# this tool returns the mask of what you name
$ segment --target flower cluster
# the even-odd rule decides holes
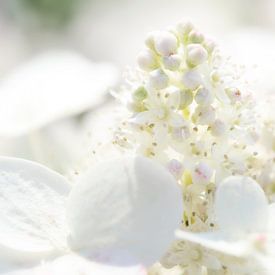
[[[223,57],[219,49],[213,41],[203,35],[190,22],[184,22],[167,30],[150,33],[146,39],[144,48],[138,56],[139,69],[128,72],[127,80],[120,93],[116,95],[128,109],[129,115],[115,131],[113,143],[120,147],[159,161],[171,172],[178,181],[182,189],[184,208],[182,219],[182,230],[192,232],[198,232],[213,231],[219,227],[214,214],[214,205],[215,193],[218,183],[230,176],[239,175],[252,178],[258,182],[267,192],[271,200],[275,182],[271,175],[274,162],[274,150],[271,150],[261,142],[265,128],[265,123],[258,112],[253,99],[242,77],[242,68],[232,64],[229,58]],[[161,262],[165,266],[170,268],[180,265],[191,274],[199,274],[205,270],[222,270],[224,275],[231,267],[219,257],[205,249],[196,249],[195,244],[177,241]],[[274,132],[270,133],[274,141]],[[265,184],[268,177],[269,185]]]

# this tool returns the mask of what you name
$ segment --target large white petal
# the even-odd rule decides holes
[[[176,233],[177,238],[186,241],[196,244],[201,245],[202,247],[217,251],[228,255],[235,256],[239,257],[247,255],[247,254],[249,250],[249,245],[247,242],[243,241],[232,242],[228,240],[227,241],[227,236],[222,233],[223,232],[217,231],[213,232],[197,233],[186,232],[179,229]]]
[[[89,259],[89,257],[84,257],[80,255],[76,254],[68,254],[58,258],[52,261],[43,263],[38,266],[31,268],[19,269],[14,271],[1,273],[1,274],[6,275],[80,275],[123,275],[147,275],[146,269],[140,265],[132,265],[132,259],[126,254],[117,253],[114,255],[110,254],[101,254],[103,261],[99,262],[94,262]]]
[[[71,192],[68,203],[67,215],[71,231],[72,243],[75,248],[88,247],[97,249],[107,248],[128,250],[130,254],[138,258],[144,265],[150,265],[160,258],[165,252],[174,237],[174,230],[180,225],[183,208],[182,203],[181,191],[175,180],[169,172],[157,163],[143,157],[123,157],[101,163],[92,168],[84,174]]]
[[[24,262],[27,260],[33,260],[60,250],[66,249],[66,237],[67,229],[65,221],[65,202],[70,190],[70,186],[66,179],[58,174],[38,164],[28,161],[20,159],[0,157],[0,259],[13,262]]]
[[[216,193],[214,208],[218,224],[221,230],[228,232],[234,237],[239,237],[240,234],[253,233],[264,231],[267,229],[268,215],[268,205],[266,197],[263,190],[261,188],[253,179],[247,177],[237,176],[232,176],[227,178],[219,184]]]
[[[108,64],[94,64],[82,57],[70,52],[49,52],[38,57],[21,67],[0,83],[0,136],[15,136],[22,135],[30,131],[41,127],[51,122],[64,117],[82,112],[102,101],[107,88],[115,84],[117,80],[117,72],[115,68]]]

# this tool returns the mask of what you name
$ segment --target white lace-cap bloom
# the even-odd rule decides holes
[[[55,51],[42,54],[15,71],[0,83],[0,136],[5,137],[12,137],[26,134],[32,130],[38,129],[46,125],[55,120],[80,113],[101,102],[106,94],[106,89],[115,84],[118,78],[116,69],[111,64],[93,64],[81,56],[74,53],[60,51]]]
[[[250,178],[238,176],[231,176],[220,183],[216,192],[216,197],[214,205],[214,209],[216,216],[218,226],[218,230],[210,232],[200,233],[192,233],[181,231],[177,231],[176,235],[180,239],[202,245],[204,247],[224,253],[228,255],[239,256],[247,256],[251,251],[251,241],[253,241],[253,235],[256,240],[257,238],[263,236],[274,238],[274,217],[274,204],[268,205],[268,203],[264,193],[259,184]],[[263,242],[267,238],[263,237]]]
[[[65,274],[111,274],[146,274],[141,264],[151,264],[159,258],[165,251],[174,237],[174,230],[179,226],[182,211],[181,194],[180,190],[172,176],[162,167],[150,160],[140,157],[131,157],[118,159],[114,162],[110,162],[99,164],[85,175],[73,189],[65,178],[54,172],[38,164],[25,160],[1,157],[0,162],[0,249],[0,271],[4,274],[52,274],[56,275]]]

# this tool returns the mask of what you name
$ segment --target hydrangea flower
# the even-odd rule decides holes
[[[203,35],[190,23],[183,22],[164,31],[157,31],[149,34],[145,41],[145,47],[138,57],[139,68],[129,72],[124,85],[119,93],[113,93],[125,106],[128,110],[128,114],[115,131],[113,141],[121,150],[142,154],[159,162],[168,168],[177,180],[182,189],[184,208],[181,227],[184,232],[210,232],[219,227],[216,220],[214,200],[218,184],[230,176],[238,176],[249,177],[257,181],[264,189],[268,198],[272,200],[273,192],[270,184],[266,184],[265,179],[272,176],[272,167],[274,160],[274,149],[270,150],[262,141],[266,123],[246,83],[243,68],[232,63],[229,58],[223,56],[220,50],[213,41]],[[218,261],[216,254],[205,249],[189,254],[195,244],[185,244],[180,255],[176,253],[181,245],[180,241],[173,245],[167,255],[176,260],[165,266],[171,268],[179,264],[189,274],[201,274],[198,272],[223,272],[223,264]],[[274,139],[274,132],[267,139]],[[167,262],[165,258],[161,262]]]
[[[243,259],[242,273],[239,269],[238,274],[247,274],[248,270],[255,271],[258,267],[250,260],[252,259],[258,263],[259,274],[265,274],[266,270],[270,269],[270,266],[266,265],[268,257],[270,260],[274,257],[275,239],[274,231],[275,219],[274,211],[275,203],[269,204],[263,191],[257,182],[247,177],[234,176],[226,179],[220,183],[217,189],[214,206],[214,210],[216,217],[218,229],[211,232],[195,233],[180,231],[176,232],[178,237],[185,242],[189,243],[193,243],[216,252],[221,252],[224,256],[220,256],[223,263],[223,269],[230,269],[232,264],[234,267],[234,257],[238,257]],[[225,260],[221,257],[228,257],[229,267],[225,266]],[[263,258],[265,259],[263,267],[261,266]]]
[[[73,274],[128,274],[139,275],[146,274],[144,266],[149,266],[163,255],[174,238],[174,232],[180,223],[182,208],[182,204],[180,188],[169,172],[158,164],[143,157],[128,156],[100,163],[91,168],[81,175],[74,187],[62,176],[36,163],[18,159],[1,157],[0,162],[0,178],[1,182],[0,193],[0,244],[1,248],[0,261],[1,274]],[[156,217],[160,210],[163,214]]]

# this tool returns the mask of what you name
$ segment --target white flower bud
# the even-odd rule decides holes
[[[157,63],[156,59],[154,55],[151,50],[146,49],[139,53],[137,60],[138,64],[141,69],[146,71],[150,71],[157,68]]]
[[[213,170],[208,164],[204,162],[200,162],[195,166],[193,171],[192,172],[192,179],[195,184],[206,184],[210,182],[213,172]]]
[[[199,88],[199,89],[196,94],[195,97],[195,102],[196,100],[197,104],[202,105],[208,105],[212,103],[213,99],[213,97],[211,93],[208,89],[204,88]]]
[[[192,92],[188,90],[183,90],[185,91],[180,91],[180,103],[179,107],[180,109],[184,109],[191,104],[193,100],[193,96]]]
[[[207,106],[199,105],[196,109],[194,113],[193,117],[192,117],[195,122],[202,125],[209,125],[213,123],[214,123],[215,119],[215,109],[210,105],[211,106]]]
[[[149,32],[146,37],[145,41],[145,45],[150,49],[154,51],[155,51],[155,44],[154,39],[155,35],[156,35],[160,32],[156,31],[152,31],[154,32]]]
[[[190,137],[190,130],[188,126],[185,126],[181,127],[177,127],[172,129],[172,136],[175,140],[179,141],[182,141]]]
[[[205,39],[203,44],[205,48],[208,52],[210,54],[212,53],[216,46],[215,42],[213,40],[209,39]]]
[[[178,44],[177,42],[177,38],[171,33],[167,31],[163,31],[156,35],[154,40],[155,42],[155,48],[158,53],[163,56],[168,56],[172,54],[176,53]]]
[[[225,123],[218,119],[211,125],[211,132],[213,136],[222,136],[226,131],[226,127]]]
[[[215,82],[219,82],[220,80],[220,76],[217,70],[213,70],[211,74],[211,79],[215,84]]]
[[[194,90],[198,88],[202,83],[202,79],[200,74],[196,71],[188,71],[183,75],[182,80],[182,82],[185,87],[189,89]]]
[[[162,61],[165,68],[169,70],[177,70],[179,67],[181,63],[181,59],[182,60],[180,56],[176,54],[175,55],[165,56],[163,57]]]
[[[232,87],[230,88],[228,88],[224,91],[226,91],[226,93],[230,99],[232,103],[234,103],[240,100],[241,98],[241,93],[238,88]]]
[[[183,167],[182,163],[175,159],[173,159],[169,161],[167,165],[170,172],[176,179],[180,179],[183,173]]]
[[[155,70],[150,73],[149,82],[149,86],[154,89],[163,89],[167,87],[168,85],[169,79],[167,75],[165,74],[163,70],[159,69]]]
[[[192,23],[188,21],[182,21],[184,22],[180,22],[177,26],[177,28],[176,26],[177,30],[181,36],[188,35],[186,34],[190,33],[191,29],[192,31],[194,27]]]
[[[191,30],[188,36],[190,42],[193,43],[202,43],[204,39],[204,38],[203,34],[195,30]]]
[[[201,64],[207,60],[208,56],[208,54],[204,47],[199,44],[189,44],[187,48],[187,61],[189,65],[196,66],[200,64]]]

